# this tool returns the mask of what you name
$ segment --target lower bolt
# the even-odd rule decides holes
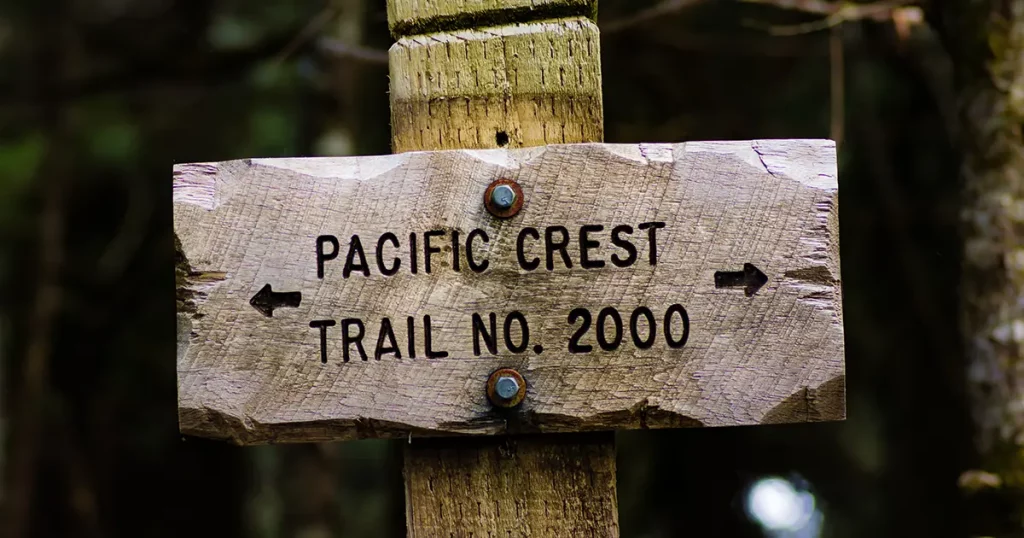
[[[487,382],[487,394],[488,398],[493,405],[504,408],[511,408],[520,404],[526,396],[526,381],[519,372],[510,368],[502,368],[492,373]]]
[[[512,400],[519,391],[519,385],[516,379],[507,376],[503,376],[498,378],[495,384],[495,392],[497,396],[503,400]]]

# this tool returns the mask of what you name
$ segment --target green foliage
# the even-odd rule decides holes
[[[249,146],[253,154],[257,156],[286,156],[298,154],[295,144],[297,138],[294,114],[286,108],[266,108],[254,111],[249,121]]]
[[[257,22],[230,15],[224,15],[215,18],[208,29],[208,39],[212,47],[216,49],[241,49],[254,45],[261,35],[262,27]]]
[[[0,216],[12,217],[14,212],[24,205],[24,198],[30,187],[30,181],[35,175],[45,151],[45,137],[38,131],[30,131],[23,134],[18,138],[7,142],[0,142]]]
[[[45,149],[45,139],[40,132],[34,131],[25,134],[20,138],[4,143],[0,143],[0,241],[9,244],[28,233],[28,229],[31,225],[29,208],[32,185],[31,181],[40,165]],[[6,280],[11,271],[12,253],[4,249],[0,249],[0,280]]]
[[[140,161],[139,145],[142,135],[140,127],[128,113],[124,104],[116,99],[108,98],[94,101],[85,106],[77,107],[75,120],[77,124],[90,126],[90,129],[83,129],[78,133],[85,139],[78,141],[96,166],[122,168],[129,168]]]

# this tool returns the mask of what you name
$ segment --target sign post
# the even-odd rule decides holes
[[[593,19],[598,0],[444,0],[426,3],[415,0],[388,0],[389,25],[397,41],[389,53],[393,151],[536,147],[552,143],[602,142],[604,137],[599,31]],[[409,536],[490,536],[525,533],[541,536],[619,536],[614,433],[606,432],[537,437],[505,436],[470,443],[448,440],[413,443],[406,448],[404,465],[407,525]],[[505,319],[495,321],[495,331],[505,329]]]
[[[242,444],[396,437],[408,440],[405,465],[408,530],[411,536],[468,535],[613,536],[618,534],[613,429],[699,427],[835,420],[845,417],[844,354],[839,263],[835,146],[830,141],[802,140],[601,145],[600,73],[596,26],[585,17],[594,4],[574,0],[487,2],[393,2],[388,3],[393,31],[401,38],[391,50],[393,133],[396,155],[375,157],[266,159],[175,166],[174,213],[177,252],[179,421],[183,433],[231,440]]]

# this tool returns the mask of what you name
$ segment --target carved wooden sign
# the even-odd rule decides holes
[[[841,301],[835,148],[829,140],[556,145],[529,149],[423,152],[374,157],[269,159],[178,165],[174,171],[174,218],[177,251],[179,425],[183,433],[253,443],[419,435],[482,434],[733,425],[842,419],[845,415],[844,352]],[[524,380],[522,403],[508,410],[492,405],[485,388],[492,371],[513,368]],[[514,186],[519,212],[502,219],[484,207],[496,181]]]

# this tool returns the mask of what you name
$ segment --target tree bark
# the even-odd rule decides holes
[[[959,142],[963,149],[961,218],[963,249],[961,313],[967,364],[967,380],[979,467],[961,476],[961,486],[971,490],[986,489],[1006,502],[986,502],[988,514],[974,517],[973,534],[1019,534],[1024,527],[1024,137],[1024,0],[989,0],[977,1],[948,0],[934,4],[930,15],[951,56],[955,70],[960,119]]]

